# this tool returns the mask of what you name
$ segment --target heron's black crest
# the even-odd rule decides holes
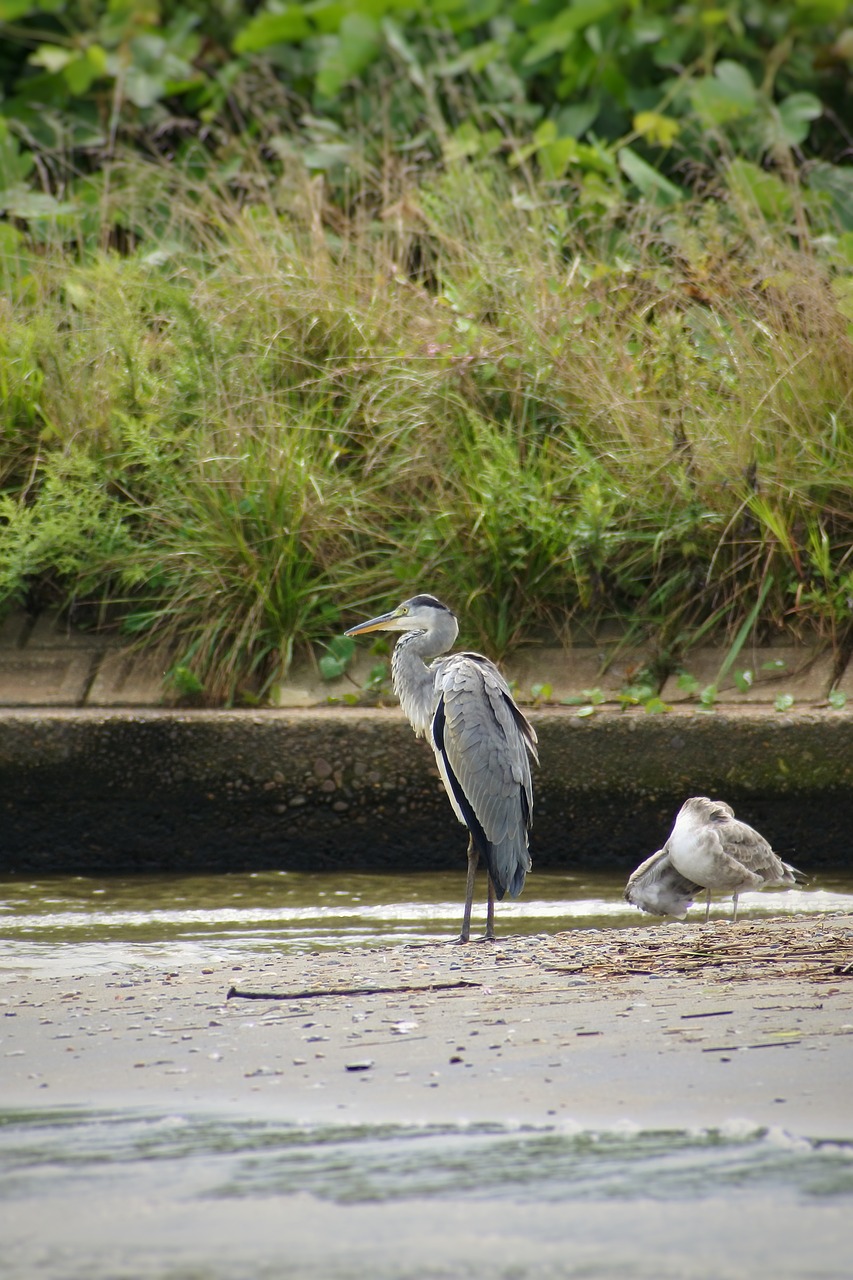
[[[429,594],[419,594],[406,602],[408,605],[418,607],[430,607],[438,609],[448,613],[455,617],[452,611],[435,597]]]

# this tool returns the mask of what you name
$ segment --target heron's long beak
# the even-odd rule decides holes
[[[400,630],[399,622],[401,617],[398,608],[368,621],[356,625],[345,632],[345,636],[353,636],[381,630]]]

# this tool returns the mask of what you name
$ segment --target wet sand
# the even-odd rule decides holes
[[[76,972],[72,948],[62,975],[48,975],[5,965],[0,1002],[4,1108],[229,1108],[303,1122],[508,1123],[709,1127],[744,1120],[815,1137],[853,1138],[853,914],[643,927],[499,939],[496,944],[434,944],[270,957],[233,966],[185,965],[168,972],[139,963],[107,972]],[[261,998],[226,997],[232,987]]]

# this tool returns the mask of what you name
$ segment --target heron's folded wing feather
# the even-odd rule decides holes
[[[440,694],[441,742],[433,741],[463,795],[475,817],[495,857],[490,869],[498,891],[518,881],[530,864],[527,849],[527,830],[532,819],[533,801],[530,755],[534,747],[531,729],[512,701],[508,686],[492,663],[478,655],[461,654],[443,662],[436,678]]]

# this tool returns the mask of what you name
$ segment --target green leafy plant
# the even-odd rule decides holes
[[[327,681],[337,679],[345,674],[355,653],[356,647],[354,638],[343,636],[338,636],[323,644],[326,651],[319,657],[318,664],[322,678]]]
[[[588,704],[593,708],[601,705],[606,702],[606,694],[598,687],[582,690],[580,695],[569,695],[561,700],[562,704],[575,706],[581,704]]]
[[[536,682],[531,687],[531,695],[534,706],[539,706],[541,703],[550,701],[553,695],[553,688],[551,684],[547,682]]]
[[[643,682],[637,682],[626,686],[618,692],[618,701],[622,709],[633,706],[643,706],[648,710],[651,703],[655,704],[655,710],[663,709],[663,704],[657,694],[657,688],[655,684]]]

